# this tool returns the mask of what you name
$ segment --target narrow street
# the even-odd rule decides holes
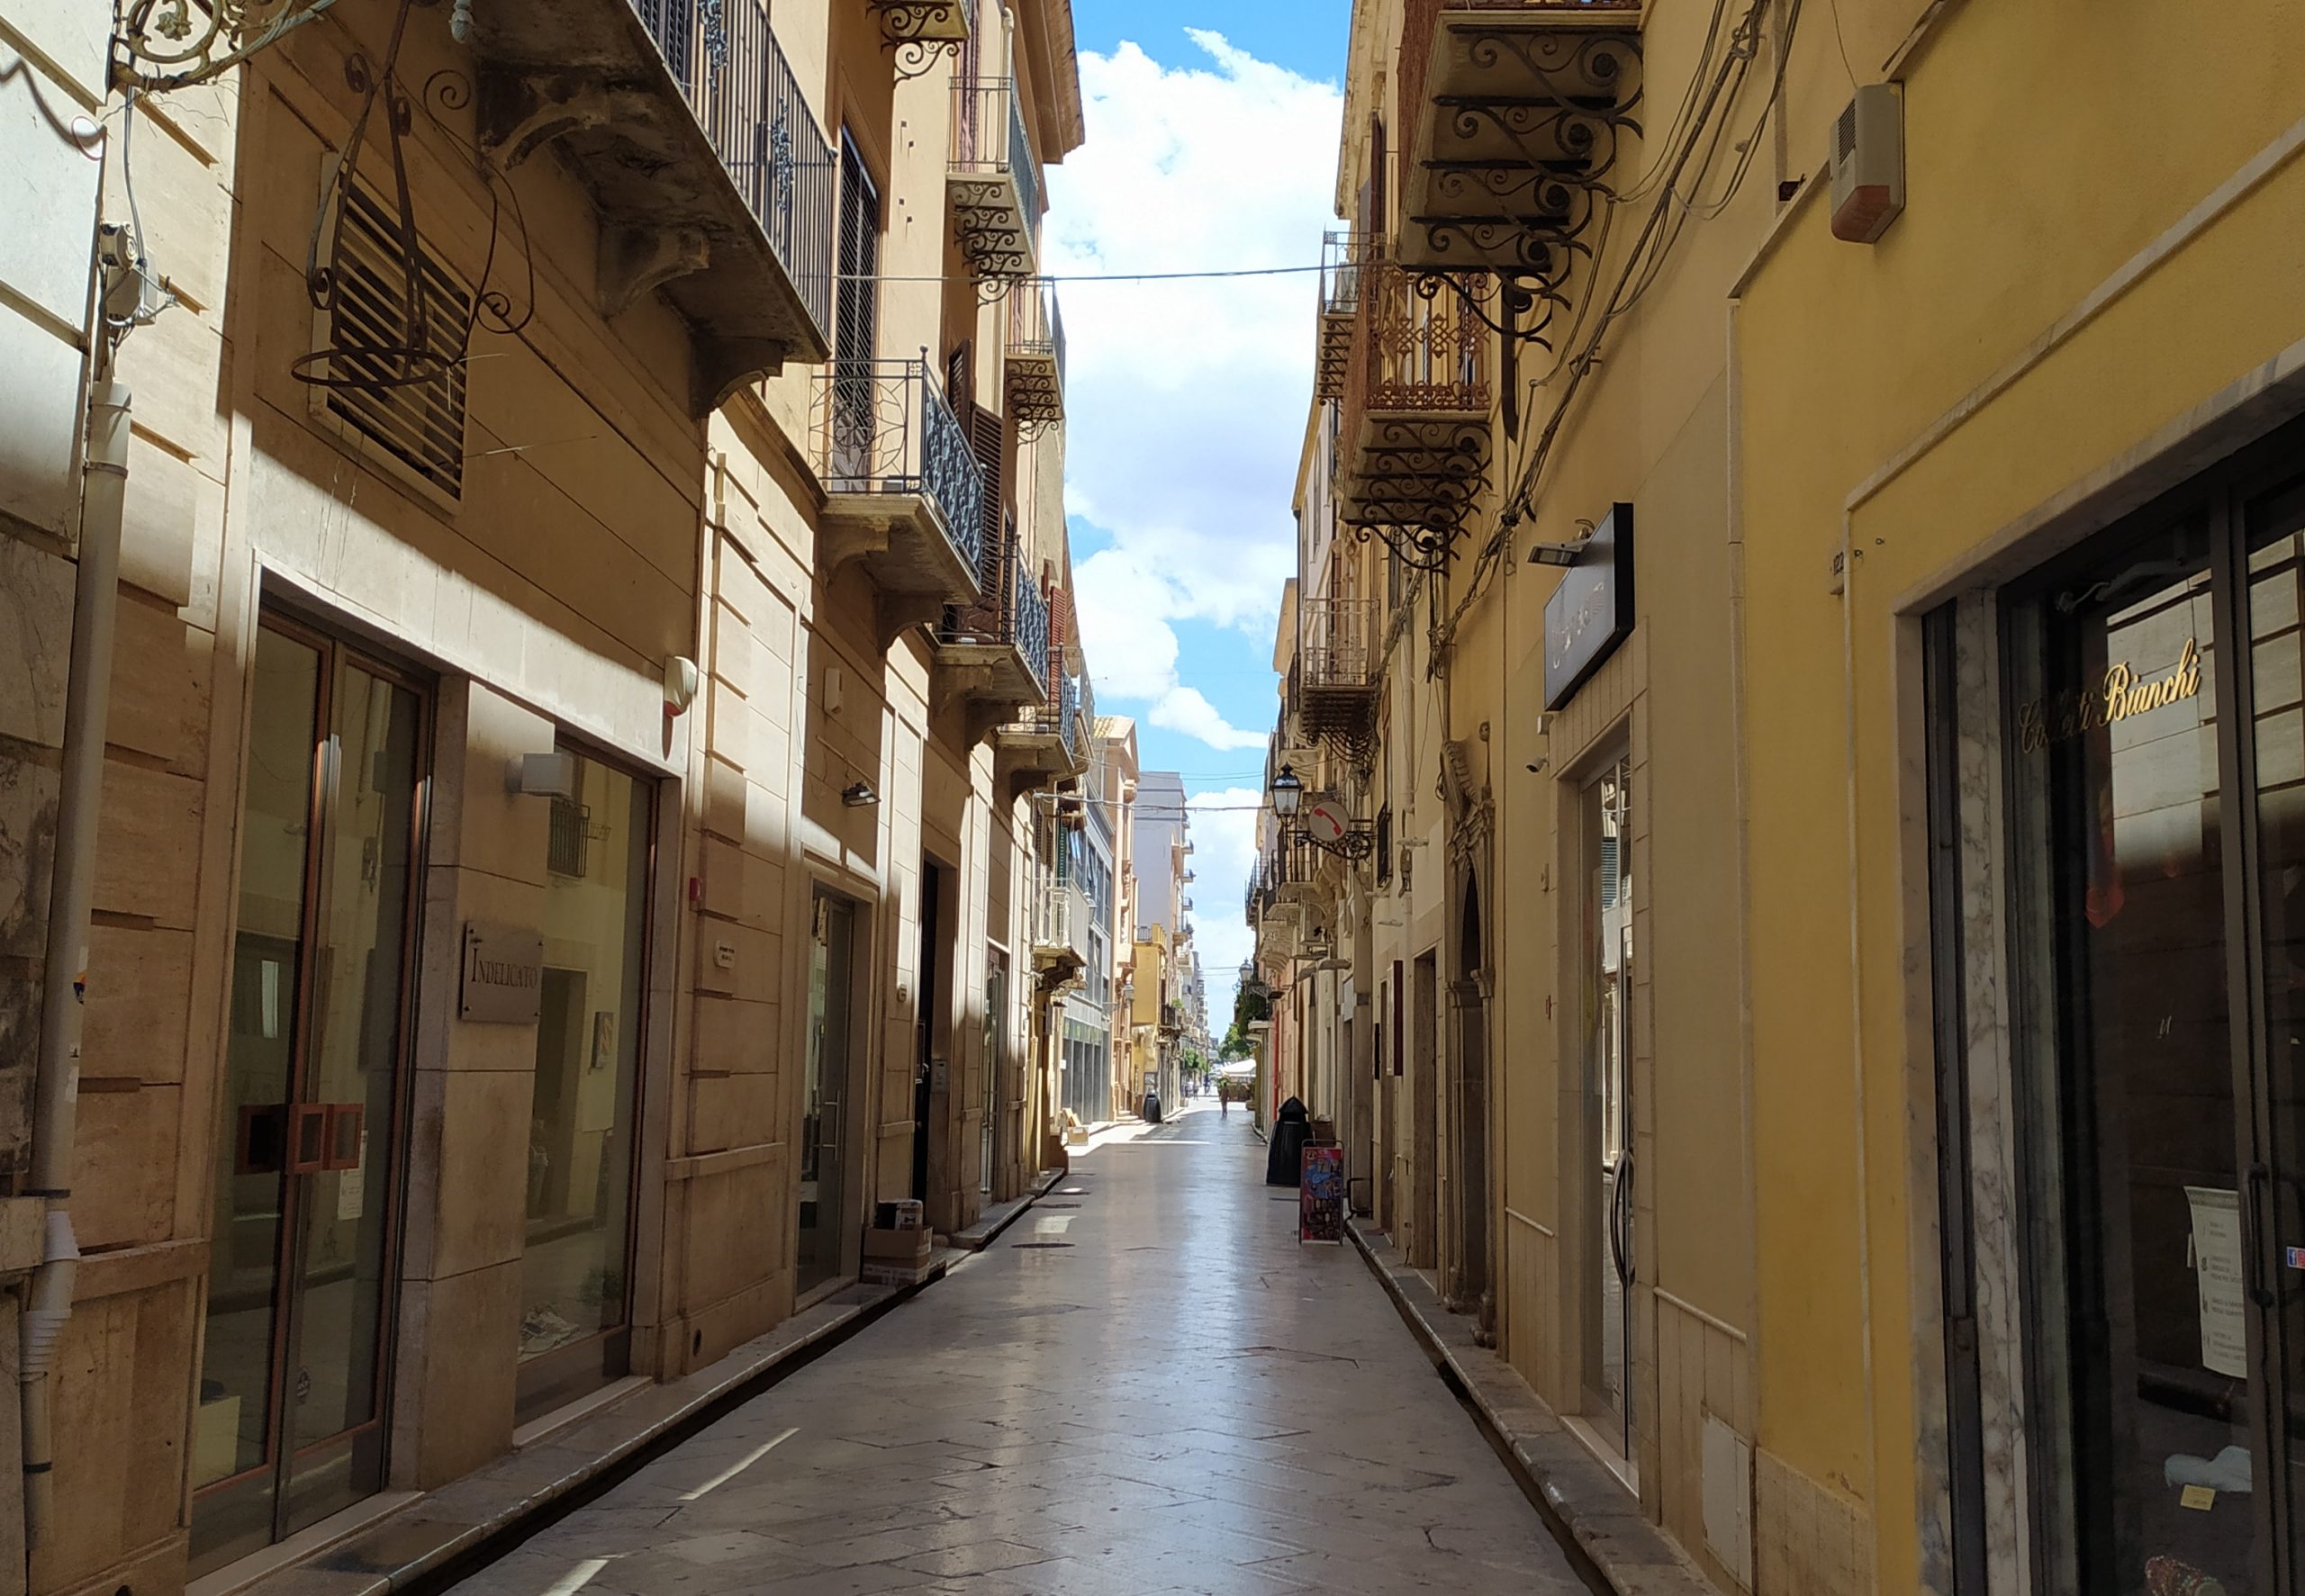
[[[1213,1105],[1076,1160],[1073,1177],[953,1276],[457,1589],[461,1596],[762,1592],[782,1596],[855,1596],[897,1591],[999,1596],[1247,1596],[1288,1591],[1541,1592],[1582,1591],[1540,1519],[1421,1353],[1354,1251],[1294,1240],[1295,1193],[1261,1185],[1263,1149],[1242,1111],[1221,1118]]]

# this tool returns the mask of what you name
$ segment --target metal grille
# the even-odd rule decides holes
[[[472,293],[420,244],[418,281],[412,295],[397,221],[380,201],[357,185],[347,185],[338,222],[338,275],[321,342],[330,352],[322,373],[326,410],[451,498],[460,496],[464,464],[466,384],[462,343],[472,319]],[[435,374],[409,382],[405,360],[387,351],[411,349],[420,332],[425,347],[440,359]],[[412,302],[420,310],[419,328],[408,325]]]
[[[551,873],[581,879],[587,874],[589,831],[589,808],[568,798],[555,798],[551,805],[548,837],[547,867]]]
[[[917,494],[931,500],[940,513],[947,538],[972,566],[981,558],[982,476],[965,434],[948,405],[934,374],[924,361],[836,360],[818,380],[813,428],[817,440],[816,466],[826,491],[836,494]]]

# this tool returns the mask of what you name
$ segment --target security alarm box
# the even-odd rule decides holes
[[[1884,83],[1860,86],[1834,125],[1830,155],[1831,231],[1837,239],[1870,244],[1879,239],[1904,208],[1904,182],[1901,95],[1897,86]]]

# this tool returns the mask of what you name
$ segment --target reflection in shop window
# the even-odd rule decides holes
[[[545,945],[533,1105],[528,1154],[521,1357],[524,1361],[585,1340],[625,1323],[628,1288],[627,1267],[643,1004],[647,885],[651,839],[649,789],[646,782],[579,754],[578,795],[555,807],[542,925]]]

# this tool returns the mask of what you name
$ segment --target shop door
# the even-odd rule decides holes
[[[2290,455],[2284,475],[2232,464],[2140,515],[2015,596],[2008,612],[2015,704],[2008,735],[2014,780],[2020,963],[2037,944],[2052,999],[2026,1045],[2054,1087],[2058,1133],[2041,1156],[2043,1194],[2063,1218],[2035,1294],[2063,1312],[2063,1332],[2041,1348],[2052,1408],[2072,1417],[2041,1463],[2072,1485],[2047,1546],[2053,1584],[2123,1596],[2272,1596],[2300,1591],[2298,1440],[2305,1432],[2305,684],[2299,651],[2305,488]]]
[[[654,854],[655,784],[565,746],[576,762],[576,794],[551,800],[541,926],[545,941],[529,1145],[516,1415],[525,1423],[629,1372],[631,1258],[642,1055],[646,1023],[646,951]]]
[[[203,1364],[193,1430],[193,1572],[198,1574],[289,1535],[383,1488],[394,1250],[428,705],[413,683],[321,636],[269,619],[258,631],[248,743],[237,916]]]
[[[798,1287],[803,1292],[842,1275],[848,1229],[845,1153],[850,1085],[853,960],[855,907],[850,900],[819,889],[814,898],[803,1101],[804,1113],[799,1204]]]
[[[1635,1411],[1630,1375],[1635,1367],[1633,1104],[1629,1060],[1629,1005],[1634,970],[1628,764],[1621,758],[1583,791],[1583,852],[1587,880],[1582,908],[1584,953],[1585,1177],[1591,1183],[1583,1212],[1587,1289],[1582,1294],[1585,1408],[1605,1440],[1627,1460],[1632,1458]]]

